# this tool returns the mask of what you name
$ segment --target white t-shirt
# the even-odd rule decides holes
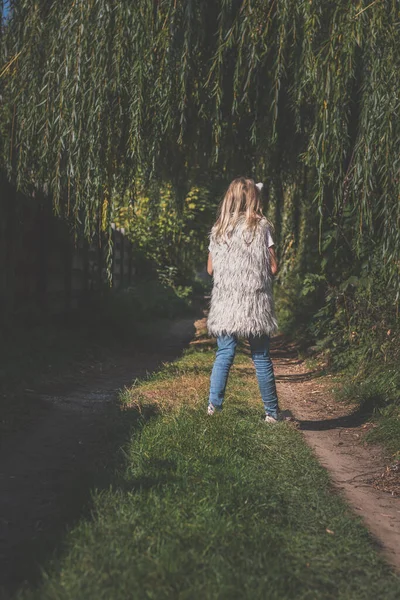
[[[274,243],[270,230],[270,229],[268,226],[266,234],[267,246],[269,248],[274,245]]]

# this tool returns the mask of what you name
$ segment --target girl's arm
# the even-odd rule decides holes
[[[270,257],[270,262],[271,274],[275,276],[278,272],[278,266],[277,259],[274,246],[270,246],[272,247],[269,247]]]
[[[210,276],[213,274],[213,269],[211,253],[209,253],[208,258],[207,267],[207,271]]]

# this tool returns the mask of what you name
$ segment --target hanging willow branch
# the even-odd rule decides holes
[[[398,264],[400,244],[400,178],[399,9],[399,0],[353,3],[343,0],[332,3],[321,0],[110,0],[67,0],[60,2],[22,0],[12,3],[12,15],[2,40],[2,83],[8,108],[3,115],[17,115],[6,128],[2,166],[22,189],[40,188],[52,196],[55,210],[78,223],[83,219],[87,235],[92,233],[102,213],[105,196],[111,201],[116,188],[120,198],[136,178],[169,180],[180,186],[191,169],[206,170],[216,165],[230,176],[257,169],[274,178],[278,170],[294,177],[302,160],[313,176],[316,209],[322,217],[341,214],[344,202],[353,206],[358,216],[355,243],[367,234],[379,240],[388,266]],[[351,161],[351,178],[346,176]]]

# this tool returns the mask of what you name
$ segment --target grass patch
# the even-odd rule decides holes
[[[366,440],[375,443],[380,443],[395,460],[400,460],[400,373],[396,364],[383,364],[375,366],[369,364],[367,368],[360,369],[357,373],[347,371],[342,377],[337,392],[337,398],[344,400],[351,401],[358,404],[375,426],[366,436]]]
[[[400,582],[380,556],[368,533],[331,488],[327,473],[321,468],[299,432],[286,423],[268,427],[262,420],[263,409],[249,358],[243,348],[232,371],[223,412],[211,418],[206,416],[208,381],[213,355],[207,340],[198,340],[181,360],[165,367],[160,373],[124,392],[121,397],[123,410],[152,410],[156,417],[142,420],[124,447],[124,456],[111,488],[94,493],[92,521],[84,520],[68,535],[64,557],[48,568],[41,589],[21,592],[18,597],[25,600],[72,600],[145,598],[214,599],[355,599],[399,598]]]
[[[367,436],[368,441],[382,444],[391,455],[394,461],[400,461],[400,406],[391,406],[384,409],[380,409],[378,418],[375,420],[377,427],[369,432]]]

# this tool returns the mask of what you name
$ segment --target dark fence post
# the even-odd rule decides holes
[[[128,251],[129,255],[128,268],[128,285],[130,286],[132,282],[132,271],[133,255],[132,244],[130,240],[128,242]]]
[[[120,247],[121,245],[120,254],[120,261],[121,259],[120,265],[121,265],[120,269],[121,277],[120,282],[120,286],[118,286],[122,289],[124,285],[124,276],[125,264],[124,260],[125,252],[125,230],[121,228],[120,231]]]
[[[48,210],[47,205],[43,198],[40,198],[38,203],[37,218],[38,241],[37,250],[37,299],[39,308],[43,311],[45,311],[47,307],[47,296],[46,296],[48,281],[48,262],[49,240],[49,227],[50,227]]]
[[[65,311],[68,312],[71,310],[72,290],[72,278],[73,256],[73,243],[72,236],[67,233],[64,245],[64,280],[65,302]]]
[[[97,238],[97,261],[98,265],[97,282],[97,291],[101,291],[102,290],[103,282],[103,273],[102,275],[103,267],[103,255],[102,238],[100,233]]]
[[[89,243],[86,237],[83,240],[83,287],[84,295],[87,297],[89,290]]]
[[[4,278],[5,304],[4,316],[6,320],[14,311],[16,282],[15,271],[17,226],[17,190],[7,186],[8,193],[5,202],[5,276]]]

